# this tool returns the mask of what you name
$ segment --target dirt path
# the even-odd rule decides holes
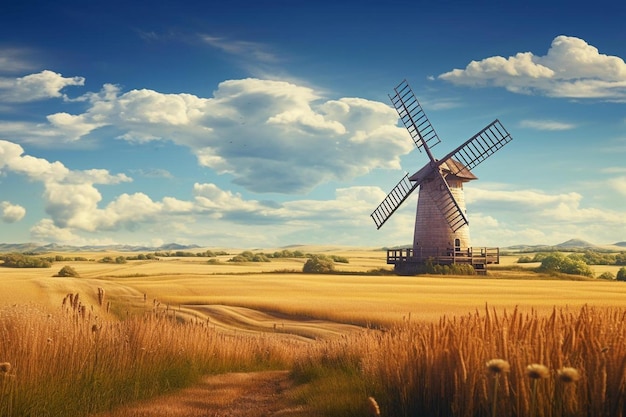
[[[93,417],[306,417],[311,416],[301,407],[295,406],[287,393],[293,386],[287,371],[266,371],[249,373],[231,373],[205,377],[202,382],[192,387],[170,394],[120,408],[111,413],[102,413]]]

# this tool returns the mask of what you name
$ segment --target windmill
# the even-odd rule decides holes
[[[430,160],[425,165],[411,176],[406,174],[381,203],[370,215],[379,229],[414,191],[419,188],[413,244],[409,249],[388,250],[386,263],[395,265],[396,272],[402,274],[414,274],[420,265],[427,260],[441,264],[465,263],[470,264],[480,273],[484,272],[487,264],[499,262],[499,248],[472,248],[470,243],[469,224],[467,217],[462,183],[477,179],[470,171],[513,139],[497,119],[441,159],[436,159],[430,151],[440,140],[408,83],[405,80],[394,89],[395,94],[389,96],[403,123],[420,152],[424,150]]]

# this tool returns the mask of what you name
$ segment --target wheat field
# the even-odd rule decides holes
[[[385,252],[366,249],[324,248],[318,252],[347,257],[350,263],[338,263],[335,275],[301,274],[304,258],[274,259],[270,262],[233,264],[225,254],[212,263],[201,257],[105,264],[95,260],[118,254],[89,253],[90,261],[57,262],[50,269],[0,269],[0,338],[0,416],[88,415],[193,383],[205,374],[247,370],[290,369],[303,388],[294,400],[308,404],[313,415],[338,416],[364,415],[363,400],[371,396],[379,401],[382,415],[474,416],[487,415],[550,416],[564,415],[624,416],[626,379],[625,323],[626,283],[597,280],[560,280],[523,270],[494,270],[488,277],[420,276],[369,275],[367,271],[385,268]],[[508,361],[511,370],[496,380],[484,365],[493,358]],[[571,366],[583,376],[579,382],[562,386],[558,371]],[[548,377],[534,382],[525,368],[533,362],[547,367]],[[81,276],[67,279],[52,276],[64,265],[72,266]]]

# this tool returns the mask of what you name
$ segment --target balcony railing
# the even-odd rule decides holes
[[[387,251],[387,264],[395,264],[408,262],[411,263],[423,263],[430,260],[434,263],[441,264],[453,264],[462,263],[476,265],[499,264],[499,248],[478,247],[462,248],[428,248],[418,247],[416,248],[392,249]]]

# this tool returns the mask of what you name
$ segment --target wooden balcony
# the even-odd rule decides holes
[[[446,265],[457,264],[469,264],[473,266],[479,274],[485,272],[487,264],[499,264],[499,248],[476,247],[464,248],[419,248],[393,249],[387,251],[387,264],[394,264],[396,271],[401,272],[405,271],[409,272],[412,270],[411,265],[416,265],[423,264],[428,261],[434,264]]]

